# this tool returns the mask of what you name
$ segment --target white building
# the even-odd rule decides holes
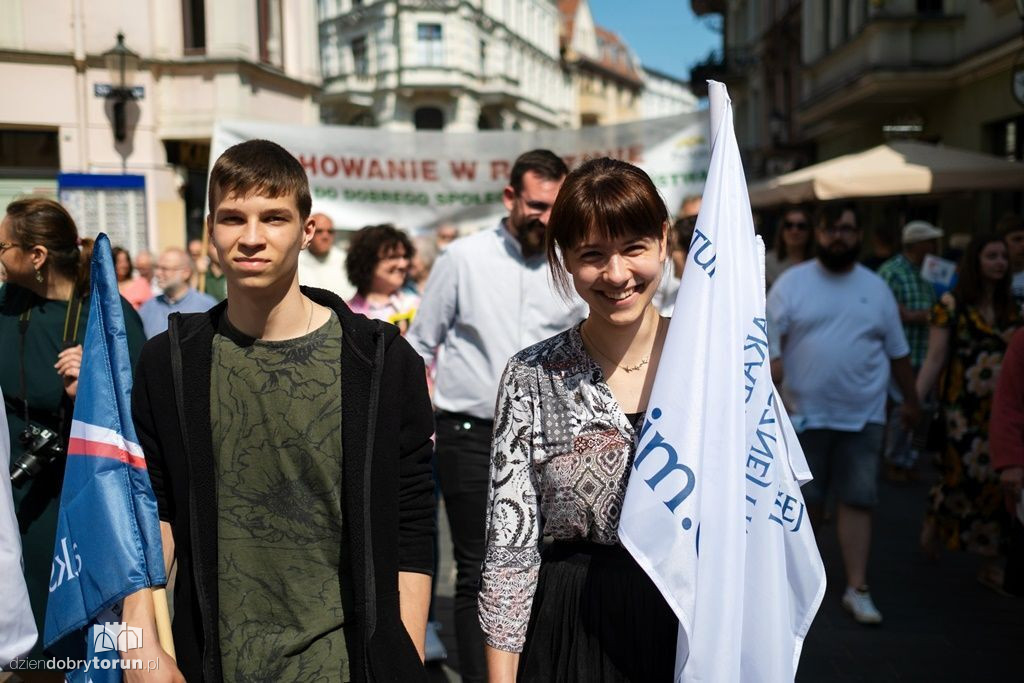
[[[554,0],[424,0],[415,4],[398,0],[318,0],[321,59],[324,86],[321,102],[323,120],[328,123],[375,126],[396,130],[431,129],[453,131],[471,131],[481,129],[535,129],[567,126],[572,103],[570,86],[559,65],[559,19]]]
[[[641,97],[641,103],[640,107],[642,118],[649,119],[671,116],[694,111],[698,108],[698,99],[691,91],[689,82],[672,76],[649,67],[642,66],[644,87]]]
[[[148,0],[0,0],[0,80],[5,90],[0,102],[0,202],[31,191],[55,195],[59,173],[134,175],[142,188],[139,232],[124,246],[155,249],[185,243],[186,231],[197,237],[203,218],[209,147],[214,122],[223,117],[312,124],[318,121],[316,98],[320,85],[315,5],[305,0]],[[124,44],[142,59],[126,70],[126,85],[135,87],[135,98],[125,103],[125,140],[114,139],[114,99],[104,94],[118,76],[107,70],[103,54],[116,45],[118,32],[124,32]],[[99,224],[81,226],[87,234],[119,226]]]

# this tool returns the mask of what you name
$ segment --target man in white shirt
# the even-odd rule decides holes
[[[877,482],[880,463],[888,382],[891,375],[905,398],[902,417],[908,425],[914,424],[920,412],[909,357],[909,348],[902,328],[897,302],[885,281],[857,262],[861,247],[861,230],[852,207],[829,207],[819,219],[816,234],[816,258],[790,268],[781,275],[769,293],[767,302],[773,371],[777,384],[785,383],[785,395],[814,479],[802,488],[813,526],[817,529],[826,493],[833,488],[838,505],[837,530],[847,581],[843,604],[859,623],[876,624],[883,620],[868,591],[866,574],[871,535],[871,511],[878,501]]]
[[[586,317],[586,306],[574,293],[570,300],[557,293],[544,256],[544,240],[551,208],[568,169],[560,158],[545,149],[523,153],[516,161],[502,199],[510,214],[494,229],[452,241],[437,258],[407,339],[430,367],[436,362],[435,408],[437,469],[453,539],[458,573],[455,602],[456,633],[462,679],[468,683],[486,680],[484,641],[477,615],[477,595],[485,544],[486,511],[490,464],[490,445],[499,379],[509,358],[520,350],[566,329]]]
[[[335,244],[336,231],[330,217],[322,213],[318,213],[311,216],[316,226],[315,233],[306,250],[302,251],[299,256],[299,279],[301,285],[326,289],[336,294],[346,302],[355,295],[356,289],[348,279],[345,265],[346,251]]]

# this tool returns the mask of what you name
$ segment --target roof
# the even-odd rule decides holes
[[[631,51],[622,39],[615,32],[594,24],[598,47],[597,59],[579,54],[579,62],[596,66],[611,75],[625,80],[637,86],[642,86],[643,82],[642,74],[638,70]],[[572,42],[574,33],[576,16],[582,0],[558,0],[557,5],[561,20],[560,45],[563,50]]]
[[[563,47],[568,44],[573,33],[575,18],[581,0],[558,0],[558,8],[561,18],[560,42]]]
[[[642,83],[642,76],[637,70],[631,51],[617,34],[600,26],[595,25],[600,55],[598,61],[601,66],[610,71],[627,79]]]

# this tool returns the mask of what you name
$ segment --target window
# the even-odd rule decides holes
[[[419,23],[417,31],[419,64],[426,66],[440,66],[443,62],[442,28],[441,24],[431,24]]]
[[[58,131],[16,130],[0,130],[0,177],[8,176],[27,177],[55,177],[60,168]]]
[[[991,150],[994,155],[1010,161],[1024,161],[1024,115],[990,124],[986,126],[990,142]]]
[[[935,15],[944,13],[944,0],[916,0],[917,13]]]
[[[353,71],[356,75],[365,76],[369,74],[369,69],[367,45],[365,36],[360,36],[355,38],[351,42],[351,47],[353,67]]]
[[[182,0],[183,36],[183,46],[185,55],[205,54],[205,5],[204,0]]]
[[[479,43],[479,71],[481,76],[486,76],[487,72],[487,45],[486,41],[482,40]]]
[[[283,68],[282,14],[281,9],[281,0],[257,0],[259,60],[263,63]]]
[[[444,115],[440,108],[434,107],[420,107],[414,111],[414,125],[417,130],[443,130],[444,126]]]

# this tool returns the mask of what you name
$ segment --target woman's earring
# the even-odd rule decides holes
[[[40,284],[44,282],[44,277],[40,270],[36,269],[35,273],[35,277],[36,281]]]

